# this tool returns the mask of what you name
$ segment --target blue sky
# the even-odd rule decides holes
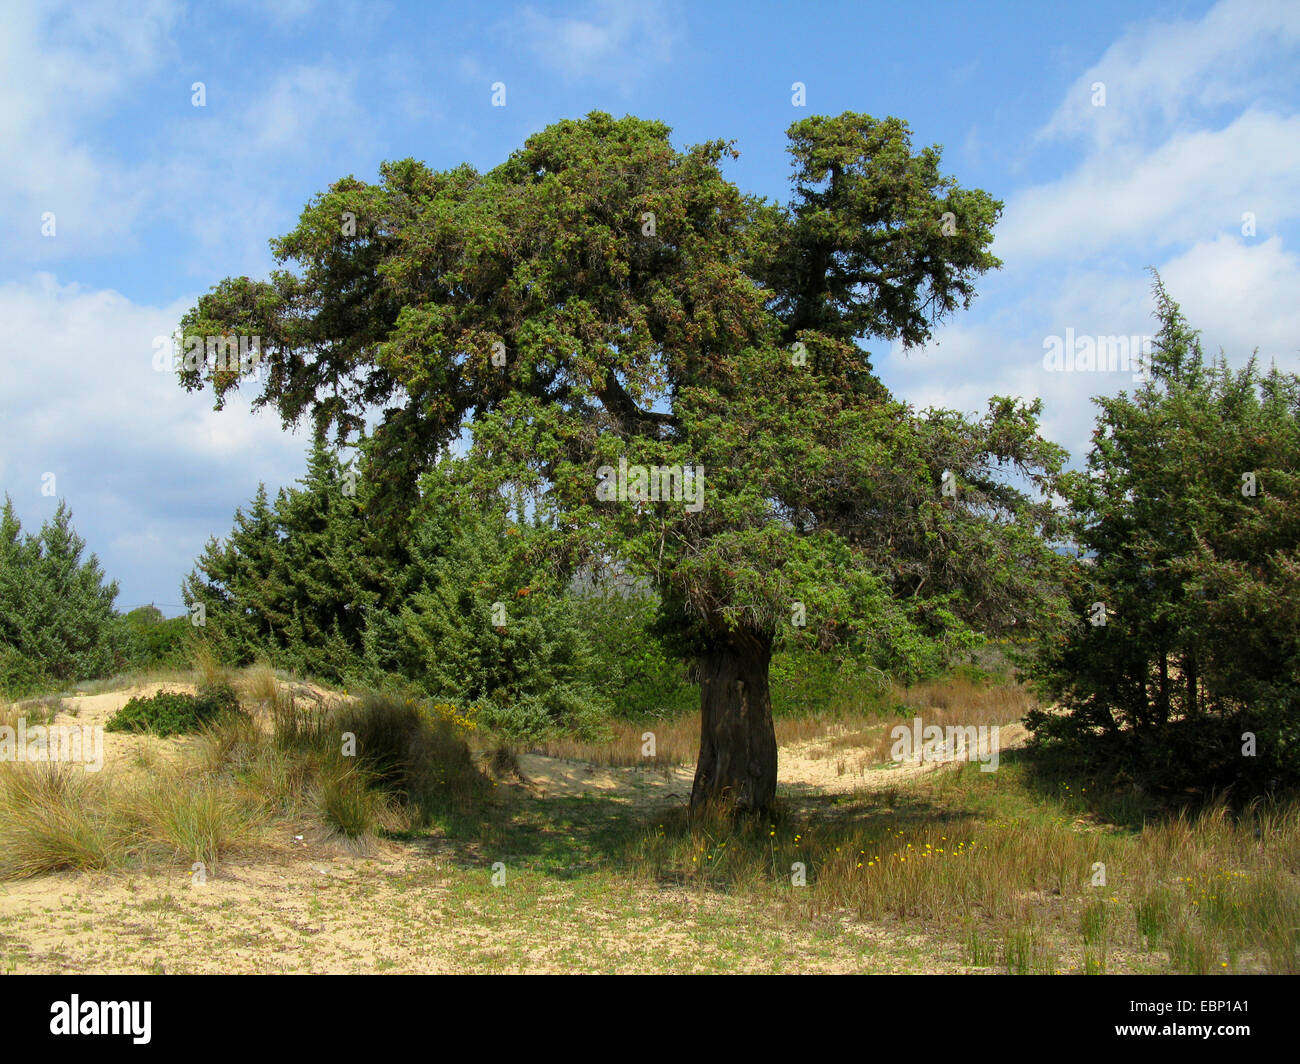
[[[1138,335],[1152,332],[1149,266],[1156,266],[1209,347],[1239,362],[1253,350],[1295,372],[1300,361],[1300,3],[1259,0],[1183,3],[701,3],[442,4],[287,2],[9,3],[0,12],[0,343],[0,485],[33,531],[57,503],[40,492],[49,472],[83,536],[121,587],[119,606],[180,602],[178,586],[209,535],[221,535],[261,480],[273,491],[302,474],[307,439],[237,401],[220,414],[152,368],[154,344],[206,288],[228,275],[264,276],[272,264],[266,241],[288,230],[311,196],[346,174],[373,180],[381,160],[414,156],[439,169],[467,161],[486,170],[547,123],[597,110],[664,120],[681,146],[716,137],[733,139],[742,156],[727,171],[741,188],[783,201],[789,195],[785,129],[806,115],[851,110],[908,120],[916,146],[942,144],[944,172],[1006,201],[994,248],[1005,267],[983,279],[978,300],[917,351],[864,340],[886,384],[914,403],[978,411],[992,393],[1044,398],[1046,432],[1081,460],[1092,423],[1091,396],[1133,386],[1127,373],[1047,373],[1043,343],[1052,335]],[[506,107],[491,106],[491,84],[506,84]],[[793,82],[806,84],[806,107],[792,106]],[[204,83],[205,106],[193,107],[193,83]]]

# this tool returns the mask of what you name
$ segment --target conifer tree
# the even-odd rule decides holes
[[[230,662],[245,663],[264,655],[280,666],[329,679],[340,680],[361,654],[365,612],[380,602],[387,579],[386,559],[363,518],[363,507],[370,490],[360,472],[345,463],[318,437],[309,452],[306,475],[269,502],[265,486],[260,486],[247,514],[237,509],[232,531],[224,541],[210,540],[182,590],[187,604],[204,603],[213,643]]]
[[[483,515],[458,495],[445,465],[424,478],[419,518],[412,529],[409,563],[400,570],[390,608],[371,610],[366,633],[366,661],[377,679],[391,673],[409,679],[431,695],[478,708],[483,720],[519,734],[538,735],[558,726],[591,730],[611,709],[608,697],[595,688],[600,679],[596,654],[574,611],[579,607],[554,567],[541,562],[546,540],[531,525],[508,519],[503,503]]]
[[[183,600],[193,613],[195,605],[203,606],[202,630],[222,659],[234,664],[248,664],[260,655],[275,656],[291,615],[284,591],[284,547],[279,534],[278,523],[264,484],[260,484],[248,512],[237,508],[231,533],[223,540],[211,537],[182,587]]]
[[[34,686],[47,679],[63,683],[104,675],[115,662],[115,612],[113,606],[119,589],[116,581],[108,581],[95,553],[83,560],[85,542],[72,528],[70,511],[63,501],[35,536],[24,536],[10,500],[7,496],[0,517],[0,648],[12,686]]]
[[[1064,712],[1038,714],[1032,721],[1046,747],[1064,747],[1078,765],[1173,790],[1231,788],[1252,794],[1300,777],[1300,376],[1260,371],[1254,359],[1235,373],[1223,358],[1206,360],[1197,334],[1156,277],[1155,290],[1159,326],[1148,379],[1134,393],[1102,398],[1087,472],[1066,475],[1060,485],[1070,504],[1074,536],[1084,554],[1069,576],[1074,622],[1060,640],[1047,643],[1034,672]]]

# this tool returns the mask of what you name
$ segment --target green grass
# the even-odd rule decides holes
[[[1294,971],[1293,937],[1278,931],[1300,894],[1288,846],[1297,833],[1295,809],[1259,810],[1256,821],[1231,822],[1211,813],[1196,821],[1153,824],[1140,833],[1076,819],[1066,803],[1043,804],[1015,767],[1007,773],[949,773],[914,791],[898,790],[886,806],[880,794],[806,798],[788,803],[769,823],[748,829],[721,817],[688,819],[680,809],[642,816],[606,799],[501,799],[473,818],[441,818],[430,829],[437,855],[449,864],[455,894],[500,900],[490,885],[491,867],[498,860],[508,867],[508,892],[520,892],[519,906],[488,904],[500,919],[537,920],[526,914],[556,889],[574,904],[594,894],[606,908],[634,913],[646,895],[691,897],[733,913],[735,941],[760,949],[744,920],[762,914],[765,933],[805,936],[820,929],[865,925],[903,927],[929,938],[952,965],[1019,973],[1137,971]],[[1203,908],[1192,891],[1170,887],[1181,872],[1200,866],[1237,867],[1233,896]],[[1092,887],[1092,866],[1101,859],[1112,872],[1109,887]],[[807,886],[792,884],[792,865],[805,864]],[[1261,822],[1272,827],[1262,846],[1254,833]]]
[[[97,778],[71,765],[33,765],[5,763],[0,764],[0,879],[21,878],[68,869],[99,870],[117,866],[130,848],[130,820],[121,810],[111,810],[105,799],[105,789]]]

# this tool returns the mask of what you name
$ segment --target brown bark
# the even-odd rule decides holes
[[[769,677],[772,637],[754,633],[733,633],[725,637],[707,651],[700,660],[702,725],[700,750],[690,803],[693,812],[707,802],[720,802],[738,814],[759,815],[771,809],[775,796],[777,776],[777,749],[770,702]]]

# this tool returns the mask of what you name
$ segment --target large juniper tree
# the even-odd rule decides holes
[[[272,243],[284,268],[264,282],[227,278],[184,318],[186,336],[258,335],[266,370],[256,402],[346,439],[364,430],[367,413],[378,410],[368,451],[383,485],[368,520],[395,530],[418,499],[419,475],[470,424],[467,485],[481,497],[520,493],[532,518],[553,531],[552,561],[563,567],[608,558],[656,584],[668,625],[701,664],[703,727],[693,802],[720,797],[749,812],[767,808],[776,790],[776,756],[767,681],[772,642],[783,624],[821,645],[886,638],[895,648],[956,646],[978,629],[1031,622],[1048,599],[1041,531],[1051,512],[998,476],[1002,466],[1032,480],[1055,474],[1062,454],[1036,434],[1037,407],[997,398],[978,421],[950,412],[918,413],[888,396],[856,340],[867,337],[919,345],[946,314],[970,304],[977,275],[999,264],[988,250],[1000,203],[941,174],[937,147],[913,152],[906,124],[849,113],[797,122],[789,131],[794,167],[794,199],[783,207],[741,193],[720,172],[733,150],[720,140],[678,151],[662,123],[597,114],[550,126],[487,174],[465,165],[439,173],[412,159],[383,165],[377,185],[346,177],[307,205],[295,230]],[[703,504],[597,495],[601,467],[703,467]],[[235,368],[188,366],[181,374],[187,388],[212,384],[218,400],[246,381]]]

